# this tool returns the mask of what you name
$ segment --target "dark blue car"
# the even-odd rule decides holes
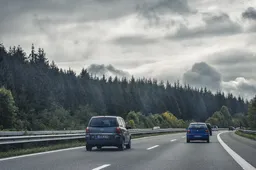
[[[96,148],[100,149],[104,146],[115,146],[119,148],[120,150],[124,150],[124,146],[125,147],[130,150],[131,146],[131,135],[128,130],[131,127],[126,126],[124,119],[120,117],[116,116],[93,116],[90,120],[87,128],[86,129],[86,149],[87,151],[91,151],[93,147],[98,147]]]
[[[192,140],[203,140],[207,141],[208,144],[210,141],[210,135],[208,127],[207,127],[206,123],[202,123],[198,122],[199,123],[190,123],[189,127],[187,129],[187,136],[186,134],[187,139],[187,143],[188,143]]]

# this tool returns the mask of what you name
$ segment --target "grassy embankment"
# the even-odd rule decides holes
[[[244,133],[242,132],[237,130],[235,133],[236,134],[243,137],[254,140],[256,140],[256,134],[250,134]]]

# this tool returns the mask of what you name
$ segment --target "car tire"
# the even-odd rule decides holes
[[[126,145],[126,149],[130,149],[131,147],[131,139],[130,139],[128,144]]]
[[[101,146],[97,146],[97,149],[101,149],[103,147]]]
[[[207,143],[210,143],[210,141],[211,140],[207,139]]]
[[[86,145],[86,150],[88,151],[92,151],[92,146],[88,145]]]
[[[186,140],[188,144],[189,142],[190,144],[190,140],[189,139]]]
[[[124,142],[121,142],[123,143],[119,145],[118,148],[121,152],[122,151],[125,149]]]

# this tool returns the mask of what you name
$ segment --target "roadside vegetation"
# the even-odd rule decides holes
[[[243,137],[254,140],[256,140],[256,134],[248,134],[238,130],[234,133],[236,134]]]

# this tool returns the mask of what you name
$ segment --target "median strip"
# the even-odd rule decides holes
[[[154,145],[156,146],[153,146],[149,148],[146,149],[149,150],[153,149],[157,147],[159,147],[159,145]]]
[[[91,170],[100,170],[110,166],[110,164],[105,164],[103,165],[93,169]]]

